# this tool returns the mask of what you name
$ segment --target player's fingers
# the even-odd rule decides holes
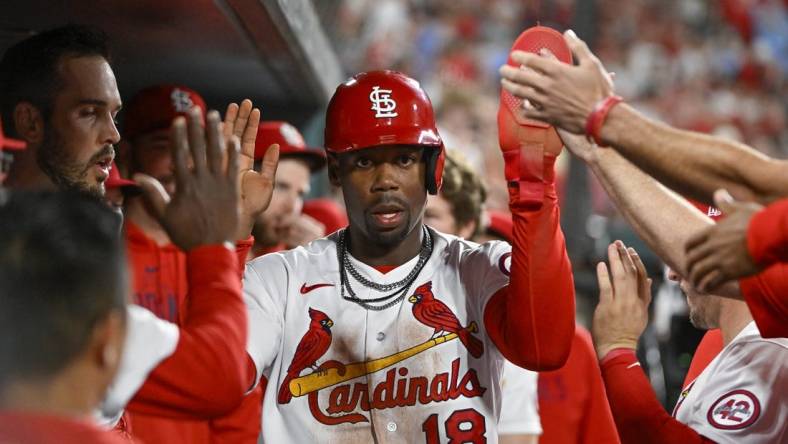
[[[715,206],[724,213],[731,213],[734,209],[736,203],[734,199],[728,191],[724,189],[717,189],[713,195]]]
[[[599,304],[609,305],[613,301],[614,297],[613,291],[607,266],[604,262],[598,262],[596,269],[598,283],[600,291],[599,298]]]
[[[250,158],[254,158],[257,134],[259,126],[261,114],[260,110],[258,108],[254,108],[249,115],[248,121],[241,137],[241,149],[244,156],[248,156]]]
[[[706,293],[711,292],[725,281],[724,275],[720,269],[714,268],[709,271],[699,282],[697,287],[699,291]]]
[[[224,121],[222,128],[225,139],[229,139],[233,132],[234,126],[239,110],[238,104],[234,103],[230,103],[227,108]]]
[[[543,76],[532,70],[520,68],[516,68],[508,65],[503,65],[499,71],[502,77],[513,83],[523,86],[527,86],[539,91],[544,91],[547,87],[547,79]]]
[[[189,142],[189,146],[191,150],[192,160],[194,165],[195,173],[199,175],[205,173],[207,169],[206,154],[206,147],[205,130],[202,123],[203,121],[202,110],[195,106],[189,112],[187,119],[187,129]]]
[[[627,274],[628,275],[637,278],[637,269],[635,265],[634,261],[630,255],[630,250],[634,252],[634,249],[628,249],[623,241],[617,240],[615,243],[622,261],[622,263]]]
[[[174,171],[176,179],[176,186],[178,190],[185,190],[191,179],[191,174],[188,167],[189,159],[189,151],[188,134],[186,126],[186,119],[181,116],[174,119],[171,129],[171,146],[174,165]]]
[[[267,149],[263,158],[261,168],[260,174],[268,183],[273,183],[275,178],[279,157],[279,144],[272,144]]]
[[[585,42],[577,36],[573,30],[570,29],[564,32],[564,38],[578,64],[582,64],[595,58]]]
[[[225,141],[223,136],[220,132],[220,117],[217,111],[213,110],[208,113],[206,124],[206,136],[207,146],[206,151],[208,167],[209,171],[215,175],[221,175],[223,171],[223,160],[225,148]]]
[[[546,100],[544,95],[533,88],[513,82],[507,79],[503,78],[501,80],[502,87],[511,94],[521,99],[528,100],[538,108],[540,108],[542,103]]]
[[[706,292],[707,290],[702,284],[708,277],[719,265],[718,261],[713,257],[708,257],[696,262],[691,272],[689,272],[687,277],[691,284],[700,291]]]
[[[557,68],[563,63],[557,60],[552,59],[528,52],[516,50],[511,53],[512,60],[517,64],[536,71],[549,77],[555,73]]]
[[[610,273],[617,296],[620,296],[622,284],[625,280],[624,276],[625,272],[624,266],[617,246],[615,243],[611,243],[608,247],[608,260],[610,268]]]
[[[228,182],[234,186],[237,182],[239,173],[240,142],[236,136],[231,136],[227,143],[227,150],[228,155],[227,166],[227,176]]]
[[[713,231],[715,231],[715,226],[712,226],[705,228],[694,234],[689,237],[685,244],[685,250],[688,254],[699,247],[707,243],[710,238],[713,238]]]
[[[641,258],[634,248],[629,247],[628,250],[630,257],[633,261],[637,269],[638,277],[638,285],[639,289],[638,293],[642,301],[646,303],[650,302],[650,290],[651,280],[648,276],[648,273]]]
[[[238,114],[233,130],[233,134],[241,138],[242,138],[251,114],[253,106],[251,100],[245,98],[241,103]]]
[[[142,192],[144,199],[152,211],[155,218],[159,221],[163,220],[166,208],[170,200],[169,196],[159,181],[152,177],[141,173],[135,173],[132,178],[138,185]]]

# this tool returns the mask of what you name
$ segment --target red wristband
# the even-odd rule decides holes
[[[591,142],[601,146],[600,133],[603,124],[606,119],[607,115],[612,108],[623,100],[620,96],[615,95],[611,95],[596,103],[593,110],[587,118],[585,130],[587,139]]]

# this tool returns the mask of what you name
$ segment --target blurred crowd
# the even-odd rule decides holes
[[[618,93],[651,116],[677,127],[722,135],[741,141],[775,157],[788,157],[787,92],[788,56],[788,11],[784,0],[639,0],[623,2],[612,0],[583,1],[457,0],[345,0],[328,28],[347,72],[385,68],[402,70],[423,83],[438,111],[439,127],[450,148],[463,151],[467,158],[489,178],[491,209],[506,209],[505,192],[497,187],[502,181],[495,120],[499,88],[497,68],[505,61],[513,39],[525,28],[539,23],[559,29],[574,29],[614,74]]]

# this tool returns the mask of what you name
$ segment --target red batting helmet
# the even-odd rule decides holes
[[[427,167],[426,185],[430,194],[436,194],[441,187],[444,159],[444,145],[436,127],[433,109],[429,98],[418,82],[399,72],[385,70],[360,73],[348,80],[337,88],[328,106],[325,131],[325,147],[328,152],[340,153],[379,146],[402,145],[415,145],[429,147],[425,152]]]

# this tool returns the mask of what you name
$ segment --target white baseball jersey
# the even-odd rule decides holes
[[[542,431],[538,408],[538,394],[537,390],[538,380],[538,373],[524,369],[506,361],[504,365],[501,382],[502,398],[501,412],[498,424],[498,435],[541,435]]]
[[[788,443],[786,424],[788,416],[788,339],[763,339],[753,321],[736,336],[704,370],[701,374],[684,389],[674,409],[673,416],[703,436],[720,443]]]
[[[432,443],[445,442],[497,442],[497,426],[501,402],[500,380],[504,359],[486,333],[483,318],[485,305],[493,294],[508,283],[510,247],[506,242],[490,242],[480,245],[435,231],[433,252],[402,302],[382,311],[369,310],[341,298],[336,234],[290,251],[265,255],[247,264],[244,280],[244,297],[248,306],[250,333],[248,351],[260,375],[268,377],[263,406],[263,440],[268,443],[297,442],[365,443],[370,442]],[[483,352],[475,359],[457,335],[438,331],[415,318],[414,306],[431,297],[442,302],[459,322],[473,338],[466,340],[483,346]],[[417,264],[417,257],[385,274],[351,257],[350,261],[363,277],[379,284],[402,281]],[[371,299],[386,295],[365,287],[348,274],[349,281],[358,298]],[[415,289],[431,283],[431,294],[418,302],[410,301]],[[316,350],[318,355],[305,358],[303,352]],[[316,366],[304,366],[315,358]],[[280,403],[282,393],[289,399]]]
[[[137,391],[141,388],[150,372],[161,362],[175,352],[179,338],[179,331],[176,325],[156,317],[153,313],[142,307],[130,304],[127,308],[127,328],[122,357],[117,373],[98,411],[94,414],[98,424],[110,428],[115,426],[122,415],[125,407]]]

